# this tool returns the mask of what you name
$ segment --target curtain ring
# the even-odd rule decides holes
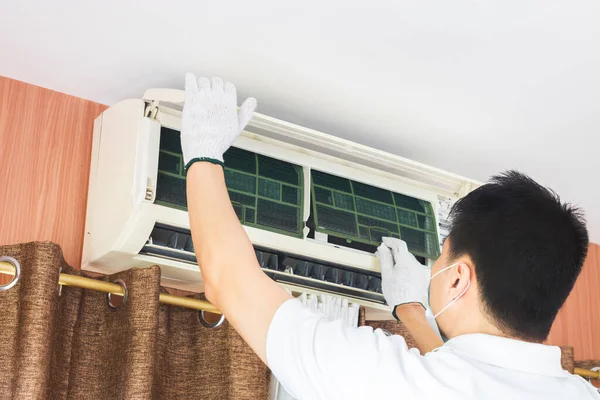
[[[226,317],[222,314],[220,318],[216,322],[212,323],[207,322],[205,318],[205,312],[206,311],[202,310],[199,313],[199,318],[201,325],[202,325],[207,328],[213,329],[218,327],[224,322],[225,318]]]
[[[9,263],[12,264],[15,270],[15,273],[12,280],[8,283],[6,284],[0,285],[0,291],[5,291],[10,289],[16,285],[21,275],[21,271],[20,264],[15,258],[8,256],[0,256],[0,262],[4,261]]]
[[[127,300],[128,296],[128,291],[126,283],[122,280],[118,279],[112,282],[118,284],[123,288],[124,294],[124,295],[118,297],[122,297],[121,303],[115,306],[112,302],[112,293],[107,293],[106,296],[106,300],[108,305],[111,310],[115,311],[121,307],[124,306]]]

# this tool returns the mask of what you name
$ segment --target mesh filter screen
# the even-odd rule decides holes
[[[432,205],[428,202],[365,184],[313,170],[311,184],[315,230],[351,242],[353,241],[375,246],[380,245],[382,236],[389,236],[404,239],[413,254],[433,259],[439,257],[439,247]]]
[[[233,147],[224,154],[225,166],[224,171],[228,191],[235,211],[242,224],[293,236],[301,237],[303,225],[302,220],[303,172],[300,166]],[[156,204],[187,211],[185,176],[180,141],[180,132],[162,127],[161,132],[156,199]]]

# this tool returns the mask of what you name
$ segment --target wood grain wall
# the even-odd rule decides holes
[[[81,261],[92,137],[94,119],[104,110],[106,106],[6,78],[0,76],[0,244],[10,244],[38,240],[49,240],[60,244],[69,264],[78,266]]]
[[[575,347],[575,358],[579,360],[590,359],[600,360],[600,245],[590,244],[586,261],[581,274],[576,283],[572,292],[556,319],[547,343],[558,345],[570,345]]]
[[[74,266],[80,266],[83,237],[93,122],[106,106],[9,79],[0,77],[0,245],[39,240],[51,240],[61,245],[67,261]],[[600,343],[595,338],[600,329],[600,246],[592,245],[584,270],[564,308],[557,319],[548,343],[574,346],[577,359],[600,359]]]

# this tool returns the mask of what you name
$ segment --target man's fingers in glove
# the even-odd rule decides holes
[[[205,77],[200,77],[198,80],[198,85],[199,91],[204,91],[202,92],[210,91],[211,87],[211,84],[209,79]]]
[[[197,92],[198,90],[198,83],[197,79],[195,75],[191,73],[186,73],[185,78],[185,88],[186,92]]]
[[[248,123],[252,117],[255,110],[257,106],[257,101],[254,97],[250,97],[245,100],[243,104],[242,104],[238,113],[239,131],[242,131]]]
[[[199,89],[198,88],[198,81],[195,75],[191,73],[187,73],[185,76],[185,102],[188,108],[190,107],[193,101],[194,96],[198,93]]]
[[[385,272],[391,271],[394,266],[394,262],[392,254],[390,249],[384,244],[383,244],[378,247],[376,254],[380,261],[381,270],[382,274],[387,273]]]
[[[187,73],[185,77],[185,101],[188,105],[189,108],[193,102],[193,100],[198,94],[203,92],[205,93],[211,90],[211,84],[209,78],[204,77],[197,78],[193,73]]]
[[[212,81],[212,91],[216,93],[222,93],[224,90],[224,84],[223,80],[219,77],[213,77],[211,81]]]
[[[226,83],[225,81],[224,91],[229,94],[233,94],[235,98],[237,98],[236,89],[233,83],[232,83],[228,81]]]
[[[400,239],[388,237],[383,237],[382,239],[383,243],[391,249],[395,264],[400,262],[405,263],[410,261],[412,262],[421,264],[408,249],[406,242]]]
[[[389,237],[383,237],[382,240],[384,244],[392,250],[392,253],[395,257],[395,255],[408,252],[408,249],[406,244],[403,240],[395,238]]]

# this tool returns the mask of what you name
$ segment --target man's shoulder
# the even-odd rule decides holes
[[[570,374],[566,370],[559,376],[534,374],[509,368],[492,365],[451,350],[440,348],[439,350],[429,353],[421,358],[426,368],[441,385],[446,387],[451,391],[456,391],[464,393],[481,393],[482,397],[476,396],[472,398],[501,399],[509,398],[520,399],[525,398],[523,393],[528,393],[527,399],[561,400],[566,399],[591,400],[600,400],[600,395],[596,388],[579,376]]]

